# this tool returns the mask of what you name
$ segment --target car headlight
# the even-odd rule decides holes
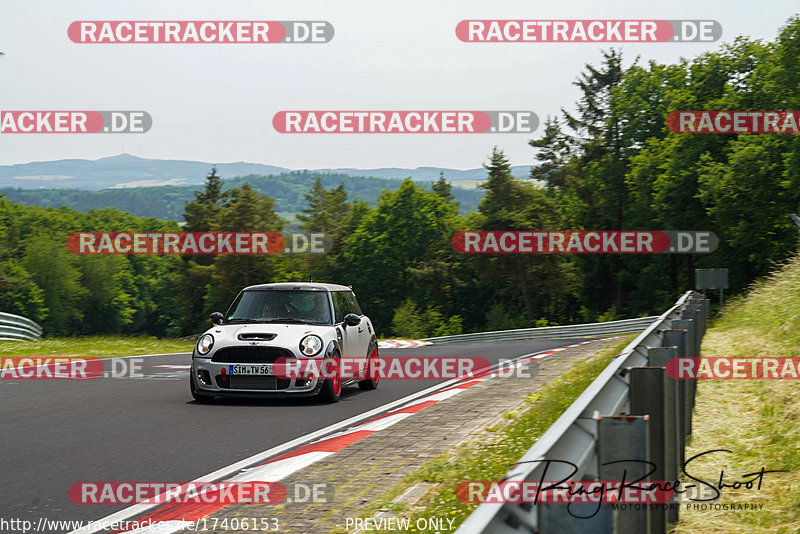
[[[210,334],[205,334],[201,336],[197,343],[197,352],[202,355],[208,354],[212,347],[214,343],[214,337]]]
[[[315,335],[307,335],[301,340],[300,345],[300,350],[303,355],[308,356],[314,356],[319,353],[322,349],[323,345],[322,341],[320,337]]]

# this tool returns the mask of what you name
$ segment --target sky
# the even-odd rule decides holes
[[[0,93],[0,110],[145,110],[153,117],[152,129],[142,134],[0,134],[0,165],[71,158],[94,159],[125,153],[148,158],[197,160],[215,163],[246,161],[299,169],[405,167],[433,166],[466,169],[479,167],[497,145],[514,165],[534,164],[534,150],[527,142],[541,134],[542,127],[532,134],[280,134],[273,129],[272,118],[280,110],[532,110],[542,122],[549,116],[557,116],[561,107],[571,109],[579,94],[573,83],[586,64],[598,64],[611,43],[465,43],[456,39],[455,25],[463,19],[714,19],[722,25],[722,39],[713,43],[624,43],[613,46],[621,48],[627,61],[671,63],[716,49],[741,35],[771,41],[788,18],[800,12],[797,0],[704,0],[630,0],[495,1],[407,0],[402,2],[297,0],[293,2],[230,0],[224,1],[0,0]],[[324,20],[334,25],[334,38],[325,44],[79,44],[68,40],[67,27],[75,20]]]

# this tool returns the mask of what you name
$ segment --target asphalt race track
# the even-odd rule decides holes
[[[339,404],[324,404],[312,399],[247,400],[222,399],[210,405],[193,402],[188,389],[189,354],[145,357],[143,361],[143,378],[100,378],[92,380],[0,380],[2,428],[0,446],[3,453],[0,480],[0,517],[37,521],[41,517],[53,520],[96,520],[122,509],[125,505],[88,505],[71,503],[68,494],[69,486],[80,481],[189,481],[271,448],[433,386],[442,380],[383,380],[377,390],[364,392],[355,387],[346,388]],[[436,345],[410,349],[381,349],[382,356],[469,356],[485,358],[492,362],[568,345],[583,340],[559,339],[504,342],[479,342]]]

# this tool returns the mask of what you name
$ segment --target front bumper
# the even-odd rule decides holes
[[[210,358],[193,355],[191,371],[198,393],[210,395],[225,396],[272,397],[286,397],[309,396],[317,394],[321,389],[324,381],[319,378],[281,378],[274,375],[233,375],[229,373],[230,367],[237,364],[248,365],[269,364],[274,363],[271,358],[260,361],[254,361],[250,358],[245,361],[231,361],[230,357],[222,361],[214,361],[217,350],[213,351]],[[287,357],[306,359],[296,355],[288,356],[288,349],[281,349],[287,351]]]
[[[256,365],[273,364],[277,361],[289,359],[305,360],[320,359],[320,356],[310,357],[300,355],[289,347],[274,344],[244,345],[234,343],[216,347],[207,356],[200,356],[195,349],[192,355],[192,366],[191,371],[197,391],[202,394],[237,397],[299,397],[315,395],[321,390],[324,381],[317,377],[282,378],[274,375],[239,375],[230,373],[231,367],[237,365]]]

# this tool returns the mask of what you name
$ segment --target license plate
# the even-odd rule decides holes
[[[272,375],[273,373],[272,365],[228,365],[228,374],[233,375]]]

